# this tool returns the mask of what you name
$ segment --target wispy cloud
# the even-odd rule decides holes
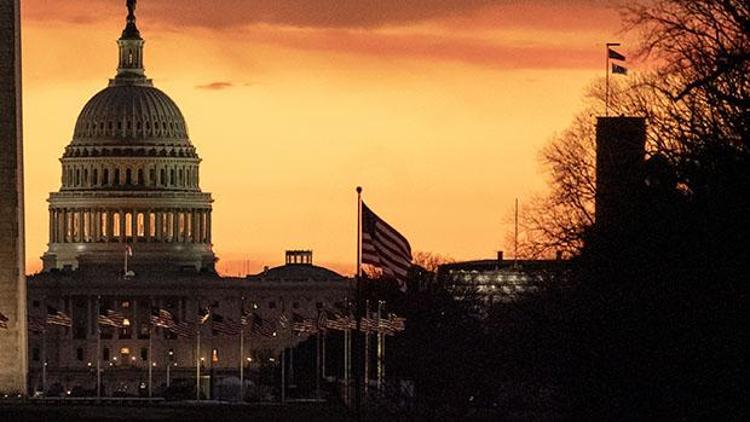
[[[235,86],[233,83],[224,81],[217,81],[206,84],[196,86],[197,89],[210,90],[223,90],[231,88]]]

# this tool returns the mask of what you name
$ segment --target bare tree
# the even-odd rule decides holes
[[[623,10],[627,29],[641,34],[638,56],[656,63],[656,70],[611,83],[610,106],[613,114],[646,116],[648,123],[647,153],[665,158],[675,169],[678,182],[688,193],[700,188],[701,178],[695,174],[709,167],[720,167],[726,155],[707,153],[709,149],[728,148],[747,155],[750,127],[750,5],[745,1],[722,0],[663,0],[633,4]],[[528,257],[550,256],[556,252],[575,254],[581,249],[586,231],[594,222],[595,166],[595,115],[603,109],[603,83],[597,83],[587,92],[588,105],[574,120],[567,130],[552,139],[540,154],[540,160],[549,175],[550,192],[535,198],[524,207],[521,217],[522,238],[519,247],[520,255]]]

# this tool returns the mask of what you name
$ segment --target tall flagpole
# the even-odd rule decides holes
[[[153,366],[154,364],[153,359],[152,344],[153,346],[152,338],[154,334],[153,322],[149,319],[148,351],[148,390],[149,398],[153,397]],[[150,303],[150,312],[153,313],[153,298],[149,301]]]
[[[357,272],[356,281],[356,315],[356,328],[353,335],[357,335],[361,327],[362,308],[362,288],[361,284],[362,272],[362,193],[362,186],[356,187],[357,197],[357,264],[356,268]],[[359,370],[359,366],[357,366],[355,385],[355,400],[357,412],[359,414],[361,403],[360,391],[361,389],[361,374]],[[351,345],[350,350],[351,353]],[[351,365],[351,357],[350,362]]]
[[[378,320],[377,343],[377,387],[379,391],[382,390],[383,378],[383,358],[384,360],[383,351],[383,342],[384,334],[381,329],[382,308],[385,302],[381,299],[378,303],[377,320]]]
[[[363,329],[364,339],[364,376],[363,374],[364,382],[364,391],[365,397],[368,393],[369,375],[369,371],[370,367],[369,362],[369,352],[370,346],[369,342],[370,338],[369,331]],[[365,311],[365,317],[369,318],[370,308],[369,304],[369,300],[366,300]]]
[[[42,388],[44,396],[46,397],[47,391],[47,354],[46,341],[47,329],[46,316],[44,322],[42,326]],[[42,301],[42,309],[46,310],[46,295]]]
[[[196,400],[200,401],[200,380],[201,372],[200,367],[201,333],[201,318],[200,313],[201,309],[200,304],[200,300],[198,300],[198,308],[196,324],[196,383]]]
[[[245,315],[245,296],[242,296],[241,300],[240,319],[240,329],[241,327],[240,336],[240,396],[241,394],[240,400],[243,401],[244,399],[244,366],[245,358],[244,356],[245,352],[244,348],[245,338],[245,326],[247,322],[247,318]],[[244,320],[245,324],[242,324]]]
[[[606,43],[605,53],[606,55],[605,66],[606,70],[605,95],[605,116],[608,116],[609,108],[609,90],[610,82],[609,84],[610,70],[610,58],[609,53],[610,47],[620,46],[620,43]]]
[[[101,399],[101,336],[101,326],[99,323],[99,317],[101,310],[101,303],[100,305],[101,297],[97,296],[96,316],[97,338],[97,354],[96,358],[97,384],[97,399]]]

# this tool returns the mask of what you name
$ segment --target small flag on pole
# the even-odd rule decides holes
[[[195,325],[186,321],[182,321],[171,326],[169,328],[170,331],[181,337],[190,337],[195,335]]]
[[[625,67],[612,62],[612,73],[614,74],[618,74],[627,75],[627,68],[625,68]]]
[[[168,329],[175,325],[175,321],[173,315],[167,310],[160,308],[154,308],[151,315],[150,320],[151,324],[157,327],[166,328]]]
[[[215,333],[232,336],[240,334],[241,330],[241,325],[235,322],[230,319],[216,313],[212,313],[211,317],[212,323],[212,329]]]
[[[386,276],[391,276],[397,280],[402,290],[406,289],[406,281],[412,260],[410,244],[406,238],[367,207],[363,201],[362,206],[361,250],[362,263],[372,265],[381,269]]]
[[[68,327],[72,327],[72,321],[71,317],[51,306],[47,306],[47,314],[46,323],[52,325],[56,325]]]
[[[198,311],[198,324],[202,325],[208,321],[210,314],[210,309],[207,307],[200,307]]]
[[[611,59],[617,60],[624,61],[626,60],[625,56],[614,50],[610,48],[608,48],[608,57]]]
[[[133,250],[131,246],[132,245],[128,245],[130,244],[126,245],[126,252],[128,256],[133,256]]]
[[[0,329],[8,329],[8,324],[7,324],[9,320],[4,314],[0,313]]]

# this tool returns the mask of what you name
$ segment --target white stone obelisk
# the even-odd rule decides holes
[[[22,145],[20,9],[19,0],[0,0],[0,312],[8,318],[8,329],[0,329],[0,394],[26,394],[28,362],[27,349],[27,319],[24,242],[23,150]]]

